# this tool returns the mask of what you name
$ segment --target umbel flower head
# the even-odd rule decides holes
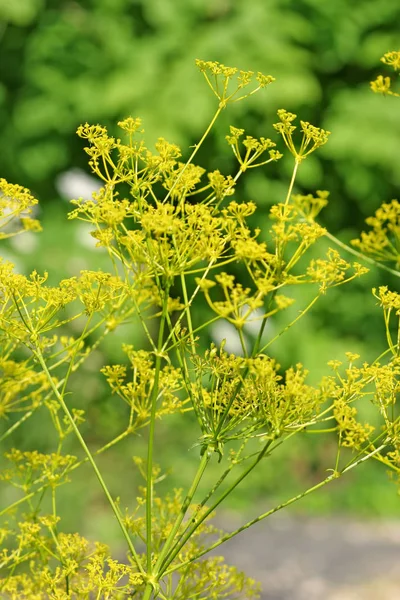
[[[400,96],[400,94],[396,92],[391,89],[392,82],[390,77],[386,76],[379,75],[374,81],[370,82],[371,88],[373,92],[398,97]],[[400,70],[400,51],[390,51],[383,56],[380,61],[389,66],[396,72]]]
[[[29,230],[36,232],[41,231],[40,222],[36,219],[32,218],[33,208],[39,201],[32,195],[28,189],[16,184],[12,184],[0,177],[0,229],[3,229],[0,233],[0,240],[14,236]]]
[[[276,79],[270,75],[265,75],[259,71],[256,76],[253,71],[245,71],[239,70],[235,67],[228,67],[216,61],[207,61],[196,59],[196,65],[203,74],[210,88],[219,101],[219,107],[224,108],[230,103],[238,102],[252,95],[262,89],[266,87]],[[248,91],[242,91],[249,87]]]
[[[398,51],[392,51],[385,53],[381,60],[383,63],[390,66],[396,71],[400,70],[400,50]]]
[[[283,156],[281,153],[274,149],[276,145],[271,139],[262,137],[258,139],[248,135],[241,141],[244,148],[244,153],[239,146],[239,139],[244,135],[244,130],[231,126],[230,127],[230,135],[225,136],[227,141],[231,147],[233,152],[239,163],[242,172],[249,168],[258,167],[267,164],[272,161],[277,161]],[[268,152],[269,158],[260,162],[258,160],[267,150]]]
[[[398,200],[394,199],[389,203],[385,203],[375,211],[375,215],[367,218],[366,223],[371,227],[370,231],[361,233],[360,239],[355,239],[350,242],[357,248],[366,255],[380,261],[394,262],[398,268],[400,265],[400,204]]]
[[[314,126],[309,123],[304,121],[300,121],[301,130],[303,135],[301,139],[300,146],[297,148],[293,139],[293,134],[297,127],[293,123],[298,116],[283,109],[278,109],[279,122],[273,125],[276,130],[280,133],[287,147],[298,163],[318,148],[322,146],[326,143],[331,132]]]

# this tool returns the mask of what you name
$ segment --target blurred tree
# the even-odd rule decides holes
[[[4,176],[33,188],[43,199],[52,195],[56,175],[72,166],[85,166],[85,158],[74,135],[77,125],[85,121],[110,123],[131,113],[143,116],[149,136],[162,135],[186,147],[196,140],[213,109],[214,98],[208,94],[193,64],[195,57],[220,60],[225,63],[272,73],[279,80],[266,94],[254,99],[251,112],[240,104],[221,120],[224,128],[233,119],[256,134],[270,132],[276,108],[284,106],[333,131],[334,135],[323,154],[300,174],[299,184],[309,187],[329,187],[336,197],[349,196],[354,203],[355,217],[368,215],[381,200],[392,195],[391,185],[400,183],[395,154],[400,127],[394,104],[389,98],[383,111],[382,99],[368,94],[368,81],[374,76],[379,56],[396,44],[400,6],[397,0],[362,0],[352,6],[345,0],[328,3],[317,0],[118,0],[88,0],[81,2],[70,0],[0,0],[1,39],[0,90],[0,121],[3,139],[0,170]],[[281,192],[277,173],[269,182],[260,175],[247,191],[262,198]],[[347,205],[335,199],[333,222],[349,225]],[[210,142],[206,155],[216,157],[217,134]]]

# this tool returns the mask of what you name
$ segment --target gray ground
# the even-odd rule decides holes
[[[287,518],[276,515],[244,532],[226,544],[220,550],[230,564],[234,564],[248,575],[261,582],[263,589],[262,600],[400,600],[400,522],[367,522],[338,519]],[[221,524],[225,530],[232,530],[241,524],[235,517],[225,518]]]

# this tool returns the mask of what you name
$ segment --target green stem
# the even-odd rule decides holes
[[[238,327],[237,329],[241,345],[244,357],[247,358],[248,358],[248,354],[247,350],[246,343],[243,332],[242,327]]]
[[[265,455],[269,447],[273,441],[273,437],[266,442],[264,447],[255,459],[231,485],[216,501],[211,507],[206,510],[199,520],[194,523],[193,527],[189,530],[175,549],[171,554],[168,560],[164,565],[164,571],[174,559],[193,534],[196,529],[213,513],[218,506],[247,476],[257,465]]]
[[[186,294],[185,304],[185,308],[175,322],[174,326],[170,325],[170,332],[165,342],[164,347],[164,351],[171,338],[173,338],[177,327],[181,322],[184,316],[188,313],[188,324],[192,327],[191,319],[189,324],[190,315],[190,307],[194,300],[200,289],[200,285],[197,285],[190,298],[188,299],[186,286],[185,281],[185,274],[184,271],[181,275],[182,286],[183,288],[183,293]],[[202,273],[201,280],[206,278],[210,270],[213,266],[214,261],[211,260],[206,269]],[[193,334],[197,331],[192,328],[188,335],[181,338],[183,340],[187,339],[189,336],[192,340]],[[219,318],[217,315],[213,320],[209,321],[201,327],[207,326],[210,323]],[[167,348],[166,352],[168,353],[174,346],[172,345]]]
[[[316,490],[322,487],[337,477],[335,474],[332,474],[314,486],[303,492],[293,497],[287,501],[279,505],[248,522],[232,532],[225,535],[218,540],[213,544],[196,555],[189,560],[179,564],[168,570],[164,574],[168,574],[173,571],[178,570],[196,560],[205,554],[211,551],[248,528],[271,515],[301,499]]]
[[[179,365],[184,379],[186,383],[187,390],[190,396],[190,380],[188,372],[186,363],[179,347],[179,345],[176,345],[176,352]],[[153,592],[157,587],[157,577],[153,576],[151,580],[148,579],[148,582],[144,591],[143,600],[148,600],[152,597]],[[173,336],[172,337],[174,344],[178,344],[175,337],[174,332],[174,327],[171,322],[168,313],[166,313],[166,320],[168,324],[170,329],[170,333],[169,337]],[[198,474],[197,472],[196,476],[194,481],[196,481],[198,475],[202,468],[200,463]],[[190,489],[186,498],[190,495],[193,485],[192,483],[191,491]],[[157,571],[158,567],[158,560],[154,570]],[[166,541],[166,544],[169,543],[169,536]],[[182,510],[184,505],[183,504],[181,510]],[[184,313],[183,311],[182,317]]]
[[[212,453],[206,449],[201,458],[199,466],[190,488],[186,496],[179,513],[161,552],[155,567],[155,576],[157,576],[158,571],[167,555],[182,522],[190,505],[194,495],[211,457]]]
[[[70,412],[63,398],[54,382],[45,362],[42,354],[38,346],[36,348],[35,354],[43,370],[47,377],[55,395],[61,406],[74,432],[92,467],[96,475],[121,529],[133,558],[142,574],[144,574],[144,571],[137,553],[127,530],[123,522],[118,509],[98,468],[91,453],[78,428],[73,417]]]
[[[298,315],[298,316],[287,325],[273,338],[266,344],[261,348],[260,352],[262,353],[275,341],[287,331],[310,310],[315,303],[320,297],[319,293]]]
[[[270,309],[272,303],[277,293],[277,289],[272,292],[265,311],[265,316],[264,316],[256,339],[254,345],[251,356],[253,359],[259,351],[259,349],[265,328],[269,317]]]
[[[179,174],[177,178],[168,192],[163,201],[165,203],[169,198],[171,194],[182,177],[188,166],[192,161],[209,133],[214,125],[218,117],[223,109],[223,107],[219,106],[215,114],[210,123],[199,142],[195,146],[194,150],[185,164],[182,170]]]
[[[73,371],[74,363],[76,356],[79,350],[79,340],[78,340],[72,353],[68,367],[61,390],[60,395],[64,397],[65,392],[68,381],[70,376]],[[93,315],[90,315],[86,322],[82,333],[80,337],[80,340],[84,339],[87,333],[89,325],[91,321]]]
[[[185,307],[184,311],[186,316],[188,326],[190,342],[191,346],[192,353],[195,354],[196,352],[194,337],[193,332],[193,328],[191,315],[190,306],[187,290],[185,276],[183,272],[181,275],[181,283]]]
[[[295,165],[293,171],[287,194],[285,201],[285,205],[288,205],[293,190],[294,184],[296,177],[298,168],[301,162],[296,159],[295,161]]]
[[[27,419],[31,417],[38,407],[39,406],[35,406],[34,408],[25,413],[23,417],[22,417],[9,428],[0,436],[0,442],[1,442],[14,432],[18,427],[24,423]]]
[[[327,231],[326,230],[325,236],[337,245],[346,251],[356,256],[362,260],[372,265],[388,272],[397,277],[400,277],[400,271],[397,271],[377,261],[376,260],[361,253],[344,243],[334,236]]]
[[[332,481],[338,478],[350,470],[361,464],[386,447],[386,444],[382,444],[380,447],[375,449],[367,455],[356,461],[339,472],[336,471],[314,486],[266,512],[252,520],[230,533],[225,535],[210,546],[193,557],[189,560],[179,564],[164,572],[164,576],[174,571],[179,570],[209,552],[253,525],[268,517],[282,509],[305,497],[311,493],[321,488]]]
[[[163,343],[165,325],[167,309],[168,295],[168,290],[165,290],[165,295],[163,301],[162,313],[160,323],[155,364],[155,370],[154,381],[151,396],[151,409],[148,446],[147,458],[146,511],[146,533],[147,547],[146,551],[147,557],[147,568],[149,574],[151,572],[152,544],[152,515],[153,493],[153,460],[154,438],[157,401],[159,386],[159,381],[161,366],[162,355],[161,354]]]
[[[148,582],[144,591],[142,600],[150,600],[151,597],[153,592],[154,587],[152,583]]]
[[[183,538],[192,525],[196,522],[197,517],[202,509],[205,505],[209,498],[213,496],[216,491],[224,481],[231,472],[233,468],[242,462],[248,459],[250,457],[248,456],[241,459],[231,463],[229,467],[223,472],[212,488],[208,491],[206,495],[197,506],[195,511],[191,518],[177,540],[175,544],[173,549],[175,549]],[[243,450],[248,440],[245,440],[242,444],[238,452],[237,458]],[[253,455],[250,455],[251,458]]]

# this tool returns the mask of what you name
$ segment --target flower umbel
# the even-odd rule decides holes
[[[300,121],[302,136],[299,148],[297,148],[293,139],[293,134],[296,128],[293,123],[297,116],[283,109],[278,109],[279,122],[273,125],[276,130],[280,133],[287,147],[298,163],[299,163],[315,150],[326,143],[331,132],[314,126],[309,123],[304,121]]]

